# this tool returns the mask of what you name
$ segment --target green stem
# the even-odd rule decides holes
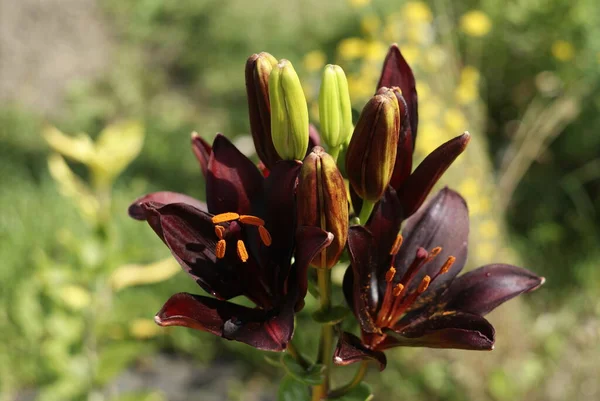
[[[310,367],[310,363],[298,350],[295,345],[291,342],[289,342],[287,348],[287,352],[300,366],[306,370]]]
[[[367,371],[368,365],[367,361],[363,361],[360,366],[352,380],[347,384],[337,389],[333,390],[328,393],[328,399],[334,399],[339,398],[345,395],[351,390],[361,383]]]
[[[338,147],[331,147],[333,148],[329,149],[329,153],[332,157],[337,164],[337,162],[340,152],[341,146],[336,146]]]
[[[375,204],[376,203],[367,200],[363,200],[363,202],[361,210],[359,215],[360,223],[360,224],[365,225],[367,222],[374,208]]]
[[[319,353],[317,363],[324,365],[323,378],[323,382],[319,385],[313,387],[312,401],[317,401],[326,399],[329,388],[330,373],[332,361],[332,357],[331,353],[333,348],[333,326],[324,323],[321,328],[321,336],[319,348]],[[318,280],[318,284],[320,292],[320,302],[321,310],[327,310],[331,308],[331,271],[326,268],[317,268]]]

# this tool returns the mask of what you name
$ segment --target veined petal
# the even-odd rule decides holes
[[[296,251],[295,272],[296,280],[295,284],[298,288],[299,293],[298,298],[297,310],[300,310],[303,305],[303,300],[306,295],[308,286],[307,273],[311,260],[332,243],[334,238],[333,234],[325,231],[317,227],[302,226],[297,228],[296,241]]]
[[[208,210],[214,214],[233,212],[241,214],[252,214],[252,206],[253,202],[259,203],[263,193],[263,176],[254,164],[245,156],[223,135],[219,134],[214,141],[212,151],[208,165],[208,172],[206,184],[206,189]]]
[[[352,307],[357,317],[363,331],[370,333],[379,333],[380,329],[376,325],[373,319],[373,316],[378,306],[379,298],[377,275],[377,245],[374,238],[368,230],[361,226],[353,226],[349,228],[348,246],[351,262],[353,285]]]
[[[456,158],[464,151],[470,140],[470,134],[466,132],[462,135],[452,139],[436,149],[423,160],[411,175],[407,177],[397,190],[398,195],[403,207],[403,210],[406,216],[410,216],[420,207],[435,184]]]
[[[449,270],[432,281],[426,293],[421,296],[414,305],[413,309],[417,309],[424,300],[431,301],[426,295],[434,293],[452,280],[463,268],[466,260],[469,228],[469,219],[467,206],[463,198],[457,193],[445,187],[428,204],[423,206],[417,213],[408,219],[403,233],[404,241],[396,258],[396,276],[401,277],[405,274],[413,260],[418,248],[422,247],[429,251],[436,247],[442,247],[441,251],[435,258],[424,265],[417,273],[411,281],[408,288],[410,292],[415,290],[425,275],[435,276],[450,256],[457,258]]]
[[[400,203],[393,188],[389,185],[383,197],[377,204],[374,209],[366,227],[372,235],[377,244],[379,257],[378,264],[380,268],[380,274],[384,274],[389,268],[389,262],[385,262],[390,258],[389,253],[400,231],[400,227],[404,217]]]
[[[296,220],[295,194],[297,179],[302,163],[298,161],[285,161],[281,160],[273,165],[265,182],[264,188],[265,210],[259,211],[258,214],[264,216],[266,228],[271,232],[272,243],[269,249],[269,257],[280,269],[281,281],[287,277],[287,271],[294,248]]]
[[[203,174],[206,179],[208,171],[208,166],[212,149],[211,145],[194,132],[191,137],[192,149],[194,154],[198,160]]]
[[[199,210],[206,212],[207,211],[207,207],[205,203],[187,195],[179,193],[166,191],[159,192],[156,192],[145,195],[135,200],[128,208],[128,214],[133,218],[137,220],[146,220],[145,208],[141,205],[144,203],[153,202],[159,204],[182,203],[188,204]]]
[[[347,332],[343,332],[338,341],[334,354],[333,360],[336,365],[345,366],[357,362],[367,360],[373,360],[379,364],[380,372],[385,369],[387,362],[384,352],[369,349],[363,344],[359,338],[352,334]]]
[[[269,311],[261,309],[254,309],[212,298],[184,293],[179,293],[172,296],[157,314],[154,320],[161,326],[182,326],[211,333],[230,340],[240,341],[261,350],[274,351],[282,351],[286,349],[287,345],[293,334],[294,318],[293,308],[289,305],[284,305],[277,311]]]
[[[495,330],[486,319],[478,315],[460,312],[447,312],[435,315],[402,328],[385,331],[388,337],[378,345],[378,349],[384,349],[397,346],[403,346],[476,350],[492,350],[495,339]]]
[[[210,215],[187,204],[179,203],[164,205],[144,203],[146,218],[149,224],[169,248],[182,267],[203,289],[219,298],[228,299],[243,294],[249,285],[245,280],[239,263],[231,263],[235,258],[217,259],[215,253],[217,238],[214,232],[214,227]]]
[[[447,310],[457,310],[479,315],[487,314],[498,306],[522,293],[534,290],[544,283],[544,278],[537,276],[525,269],[505,264],[490,264],[469,272],[457,278],[443,296],[442,302]]]
[[[413,146],[416,141],[418,121],[418,99],[414,75],[410,67],[402,55],[397,44],[393,44],[390,48],[384,62],[380,79],[376,88],[386,87],[390,88],[396,86],[402,90],[402,94],[407,104],[410,123],[412,136],[412,142]]]

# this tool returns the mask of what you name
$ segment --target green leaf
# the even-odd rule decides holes
[[[323,324],[334,325],[340,322],[346,318],[350,314],[350,310],[346,307],[342,306],[335,306],[325,310],[318,310],[312,314],[313,319],[317,322]]]
[[[282,360],[284,367],[288,374],[295,378],[297,380],[307,385],[311,386],[320,384],[323,380],[322,373],[324,366],[320,364],[316,364],[311,366],[306,370],[300,365],[288,354],[283,356]]]
[[[337,398],[337,400],[342,401],[369,401],[373,400],[374,396],[371,388],[367,383],[361,383],[346,394],[340,398]]]
[[[278,392],[277,401],[310,401],[310,394],[309,389],[306,384],[296,380],[295,378],[290,375],[286,375],[282,380]]]

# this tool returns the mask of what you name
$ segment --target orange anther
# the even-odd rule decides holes
[[[400,283],[396,285],[393,290],[393,295],[397,297],[402,293],[404,289],[404,285],[403,285]]]
[[[425,275],[422,280],[418,287],[417,292],[420,294],[424,292],[428,287],[431,281],[431,277],[427,275]]]
[[[219,223],[231,221],[239,219],[239,214],[231,212],[226,212],[228,213],[223,213],[213,216],[212,219],[213,224],[219,224]]]
[[[260,237],[265,246],[270,246],[272,242],[272,240],[271,236],[269,232],[265,227],[261,225],[262,226],[258,226],[258,230]]]
[[[450,256],[441,268],[439,274],[442,274],[447,273],[454,263],[456,259],[454,256]]]
[[[432,249],[429,256],[432,257],[434,257],[438,255],[442,250],[443,249],[439,246]]]
[[[223,239],[221,239],[217,242],[215,252],[218,259],[222,259],[225,255],[226,247],[226,241]]]
[[[225,228],[223,226],[217,225],[215,227],[215,233],[218,238],[222,240],[225,232]]]
[[[403,238],[401,234],[398,234],[392,247],[390,253],[390,255],[394,255],[397,254],[403,242]]]
[[[240,222],[251,225],[258,226],[264,226],[265,222],[261,219],[255,216],[247,215],[240,215],[239,218]]]
[[[237,252],[238,256],[242,262],[246,262],[248,260],[249,256],[244,243],[242,240],[238,240],[237,243]]]
[[[385,277],[385,281],[389,283],[392,282],[396,272],[396,270],[394,267],[390,267],[390,268],[386,273]]]

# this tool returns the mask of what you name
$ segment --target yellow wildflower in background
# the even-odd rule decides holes
[[[90,304],[91,300],[90,294],[88,290],[80,286],[76,285],[67,285],[62,287],[60,291],[60,296],[62,300],[66,305],[75,310],[80,310],[86,307]]]
[[[359,38],[348,38],[341,41],[338,45],[337,51],[341,58],[347,60],[351,60],[359,58],[364,54],[366,44],[365,41]]]
[[[447,110],[444,114],[444,122],[449,131],[452,136],[457,135],[467,130],[468,130],[468,123],[466,118],[460,110],[455,108],[452,108]]]
[[[553,43],[551,50],[553,57],[560,61],[569,61],[573,59],[575,54],[575,50],[573,45],[569,42],[564,40],[558,40]]]
[[[319,50],[315,50],[308,53],[304,56],[303,63],[304,67],[308,72],[312,72],[317,71],[323,68],[326,62],[326,57],[325,53]]]
[[[356,7],[361,7],[367,5],[371,3],[371,0],[348,0],[351,6]]]
[[[129,331],[132,336],[137,339],[146,339],[154,337],[162,332],[161,328],[152,320],[148,319],[143,319],[139,318],[132,321],[129,326]]]
[[[361,26],[361,30],[365,35],[376,36],[381,25],[381,21],[379,17],[375,15],[371,14],[364,16],[361,20],[360,24]]]
[[[379,61],[386,57],[385,56],[388,50],[388,46],[382,42],[378,41],[369,41],[365,47],[364,57],[366,60]]]
[[[411,23],[430,23],[433,19],[433,15],[428,5],[423,2],[416,1],[414,2],[409,2],[403,7],[403,12],[406,22]]]
[[[492,25],[490,18],[483,12],[479,10],[473,10],[466,13],[461,17],[460,22],[460,29],[466,34],[470,36],[477,37],[482,37],[486,35],[490,32]]]

